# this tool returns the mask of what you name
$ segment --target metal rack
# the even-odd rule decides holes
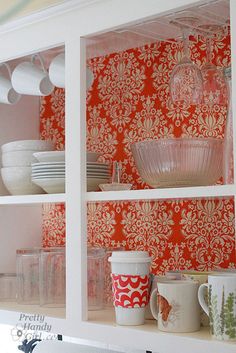
[[[196,36],[205,34],[215,36],[213,35],[220,34],[213,30],[207,29],[204,30],[204,25],[216,25],[221,27],[221,34],[225,35],[228,33],[230,25],[230,9],[229,0],[209,0],[199,6],[189,7],[185,10],[178,11],[162,16],[157,17],[125,28],[118,28],[112,31],[104,33],[99,35],[86,38],[87,46],[87,59],[101,56],[149,44],[162,41],[172,43],[182,40],[181,30],[172,22],[181,23],[180,19],[183,17],[198,17],[198,26],[191,26],[192,33]],[[201,25],[201,32],[197,27]]]

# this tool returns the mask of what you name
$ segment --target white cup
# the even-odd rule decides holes
[[[117,324],[122,325],[140,325],[144,324],[145,316],[145,310],[148,303],[149,295],[149,271],[151,259],[146,251],[116,251],[112,252],[112,256],[107,260],[111,262],[112,279],[113,303],[115,307],[116,319]]]
[[[215,338],[219,340],[223,340],[236,341],[236,326],[235,322],[236,314],[236,273],[223,272],[219,273],[215,272],[208,276],[208,283],[201,284],[199,288],[198,295],[199,302],[201,306],[205,312],[209,317],[211,334]],[[206,303],[206,293],[206,289],[208,294],[208,300]]]
[[[42,96],[46,96],[52,93],[54,87],[49,78],[48,72],[46,70],[44,66],[43,60],[39,54],[36,54],[31,56],[31,61],[27,61],[23,62],[16,66],[12,74],[12,84],[15,90],[19,93],[29,95]],[[37,66],[35,63],[36,58],[38,58],[40,63],[41,67]]]
[[[51,81],[56,87],[65,88],[65,55],[66,54],[62,53],[58,55],[57,55],[52,61],[49,67],[49,76]]]
[[[150,306],[152,314],[157,321],[158,329],[162,331],[168,332],[185,333],[197,331],[200,329],[200,307],[198,301],[198,290],[199,284],[197,281],[179,280],[160,280],[157,283],[157,288],[152,292],[150,300]]]
[[[5,77],[1,76],[0,77],[0,103],[11,104],[16,104],[19,100],[21,96],[16,92],[12,86],[11,79],[11,73],[10,68],[6,63],[2,63],[0,66],[1,69],[1,65],[2,66],[6,68],[9,76],[9,79]]]

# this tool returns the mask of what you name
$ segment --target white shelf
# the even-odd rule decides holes
[[[97,311],[89,312],[89,321],[86,322],[85,329],[92,329],[94,339],[101,339],[101,335],[106,336],[107,344],[111,336],[113,344],[116,336],[116,340],[115,344],[121,344],[125,346],[131,346],[139,349],[150,350],[154,352],[163,353],[171,352],[180,353],[198,353],[202,352],[213,353],[236,353],[236,343],[231,343],[223,341],[219,341],[212,339],[208,328],[204,328],[197,332],[185,334],[175,334],[158,331],[156,321],[154,320],[146,320],[145,324],[140,326],[119,326],[115,324],[114,310],[105,310],[101,311]],[[102,325],[103,330],[100,329]]]
[[[21,204],[30,204],[51,203],[56,203],[65,202],[66,200],[66,195],[63,193],[59,194],[47,194],[27,195],[18,195],[0,196],[0,205]]]
[[[39,319],[37,315],[41,315],[40,316],[43,322],[51,326],[50,332],[55,333],[61,333],[65,324],[66,310],[65,308],[51,308],[41,307],[38,305],[21,305],[14,302],[0,302],[0,311],[1,323],[7,324],[13,326],[22,325],[30,323],[35,325],[39,323]]]
[[[176,188],[154,189],[135,190],[125,191],[94,192],[87,192],[87,196],[86,200],[89,202],[96,201],[107,201],[130,200],[138,200],[159,199],[157,200],[164,199],[201,198],[202,197],[206,198],[209,197],[215,197],[224,196],[222,197],[233,196],[236,192],[236,185],[232,184],[233,185],[218,185],[212,186],[194,187]]]

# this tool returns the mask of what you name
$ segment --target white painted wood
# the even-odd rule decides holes
[[[193,188],[143,190],[112,193],[86,193],[86,172],[85,153],[86,149],[85,140],[86,136],[85,101],[86,81],[85,72],[85,45],[81,37],[98,33],[149,18],[153,18],[156,14],[169,12],[174,7],[181,7],[201,2],[190,0],[128,0],[124,1],[116,0],[88,1],[88,6],[78,7],[72,7],[64,13],[57,12],[37,17],[31,17],[15,26],[0,29],[0,62],[24,56],[34,52],[65,44],[66,56],[66,194],[48,195],[8,196],[0,197],[0,203],[5,211],[10,204],[36,204],[36,210],[42,202],[66,202],[66,220],[67,302],[66,319],[49,317],[60,315],[57,310],[45,311],[38,307],[19,307],[6,303],[5,308],[0,309],[0,321],[13,325],[19,321],[20,311],[36,313],[45,312],[48,322],[52,323],[52,332],[59,333],[87,340],[91,339],[109,346],[121,345],[127,348],[151,350],[161,353],[171,353],[174,349],[176,353],[198,353],[202,351],[218,353],[235,353],[235,345],[211,340],[209,333],[205,331],[185,335],[169,334],[158,332],[154,322],[138,327],[123,327],[115,325],[114,315],[105,311],[90,313],[90,320],[86,321],[87,317],[86,274],[86,201],[128,200],[147,199],[158,199],[198,197],[230,196],[236,194],[235,186],[218,186]],[[232,15],[232,32],[236,33],[235,21],[236,15],[235,3],[231,0],[233,8]],[[233,56],[233,80],[235,81],[235,60]],[[12,227],[9,232],[13,236],[17,229]],[[7,229],[3,220],[1,234]],[[236,99],[233,98],[233,108],[236,112]],[[27,230],[27,225],[22,226],[22,234]],[[236,51],[236,40],[234,40],[233,51]],[[19,135],[18,126],[14,125]],[[30,205],[27,210],[34,210]],[[234,82],[234,92],[236,92],[236,87]],[[38,216],[36,223],[40,220]]]
[[[26,24],[24,24],[16,30],[10,29],[6,32],[0,33],[0,62],[6,61],[16,58],[63,44],[66,40],[70,40],[76,36],[86,36],[120,27],[120,26],[138,22],[148,18],[152,19],[155,15],[172,11],[173,7],[179,9],[196,4],[204,3],[204,1],[188,0],[146,0],[145,3],[141,0],[127,0],[121,4],[120,0],[100,0],[102,1],[91,3],[85,7],[73,8],[65,13],[61,13],[54,17],[47,17],[35,22],[29,19]],[[15,45],[11,45],[14,41]],[[57,29],[52,31],[52,28]]]
[[[38,344],[34,350],[34,352],[39,353],[79,353],[110,353],[111,351],[107,349],[99,347],[93,347],[88,345],[84,345],[73,343],[58,341],[51,341],[47,340],[49,341],[43,341]]]
[[[169,199],[198,198],[205,197],[223,197],[232,196],[236,194],[236,185],[217,185],[215,186],[195,187],[177,188],[155,189],[129,190],[131,191],[121,191],[113,192],[115,191],[103,192],[88,192],[86,199],[88,202],[99,201],[108,201],[110,200],[114,201],[123,200],[147,200],[154,199],[158,200]]]
[[[66,201],[66,195],[63,193],[59,194],[48,194],[28,195],[18,195],[4,196],[0,196],[0,205],[10,205],[17,204],[21,205],[26,204],[30,205],[32,204],[53,203],[62,203]]]
[[[50,336],[55,336],[55,333],[60,333],[65,330],[64,325],[65,325],[64,312],[57,309],[46,309],[48,310],[43,309],[38,306],[33,306],[29,305],[25,306],[20,306],[9,303],[5,303],[7,308],[2,308],[2,303],[0,303],[0,317],[4,324],[9,325],[13,327],[22,327],[22,323],[26,322],[27,323],[29,322],[37,324],[37,321],[33,321],[33,316],[36,314],[44,316],[44,321],[49,325],[51,329],[48,333],[44,332],[43,334]],[[32,319],[22,319],[22,314],[24,314],[32,317]],[[42,333],[37,331],[35,334],[40,334]]]
[[[86,263],[87,241],[86,236],[87,232],[86,221],[86,204],[85,200],[86,194],[86,133],[85,135],[86,127],[86,71],[85,42],[78,37],[66,43],[66,136],[66,159],[67,163],[66,172],[66,192],[67,196],[66,211],[67,256],[66,259],[67,269],[66,273],[67,277],[67,292],[66,296],[67,312],[68,321],[76,325],[82,318],[86,319],[87,304],[86,300],[87,296]]]
[[[90,338],[92,333],[93,340],[106,342],[107,344],[120,345],[126,348],[150,350],[154,352],[165,353],[170,352],[181,353],[197,353],[201,352],[228,353],[235,353],[236,344],[222,341],[217,341],[212,339],[209,332],[209,328],[204,328],[197,332],[186,334],[177,334],[165,333],[157,330],[156,320],[146,320],[145,325],[135,326],[119,326],[115,324],[114,315],[110,310],[104,310],[102,311],[98,311],[90,312],[89,315],[90,320],[81,327],[80,328],[80,337],[89,337],[90,332]]]

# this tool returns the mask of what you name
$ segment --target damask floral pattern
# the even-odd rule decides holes
[[[185,103],[175,105],[171,102],[169,92],[169,80],[171,72],[180,59],[182,52],[182,44],[161,42],[99,58],[90,59],[88,63],[94,74],[95,80],[87,95],[87,149],[103,153],[102,159],[107,161],[118,160],[122,161],[122,180],[133,184],[134,189],[149,188],[138,175],[130,149],[130,143],[147,139],[157,139],[166,136],[170,137],[191,136],[223,138],[227,108],[227,105],[206,105],[192,106]],[[153,257],[152,266],[152,273],[162,273],[168,270],[187,269],[208,270],[215,267],[236,267],[234,220],[234,199],[222,199],[159,201],[127,201],[95,203],[88,203],[88,243],[93,246],[113,247],[123,247],[130,249],[148,250]],[[42,98],[41,113],[41,138],[53,137],[58,150],[64,147],[64,91],[56,88],[52,96]],[[44,206],[43,242],[45,246],[63,245],[65,240],[64,205]],[[215,37],[213,48],[213,63],[221,67],[230,66],[230,35],[223,38]],[[204,38],[193,39],[190,43],[192,60],[200,67],[206,62],[205,55],[206,47]]]

